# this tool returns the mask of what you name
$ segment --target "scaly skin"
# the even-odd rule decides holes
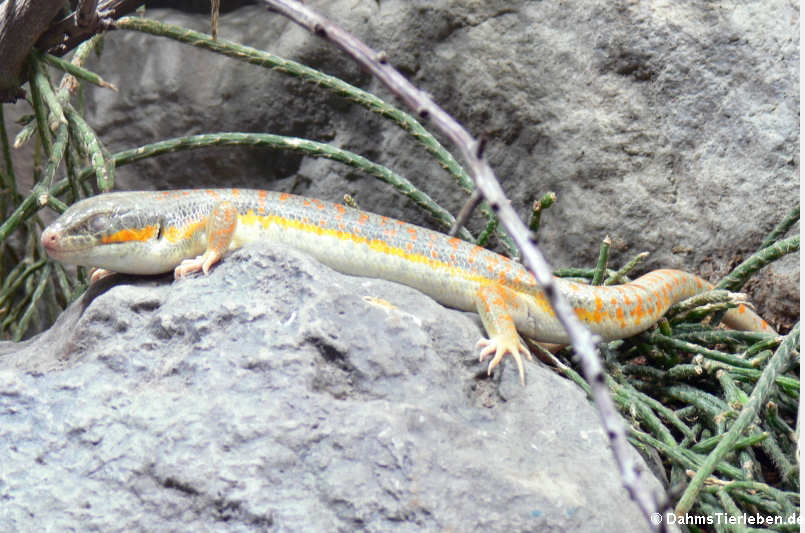
[[[481,360],[495,354],[488,368],[490,372],[507,353],[515,357],[522,380],[524,375],[520,354],[531,357],[517,332],[537,341],[567,344],[568,338],[542,291],[538,288],[532,275],[520,264],[488,250],[438,232],[333,203],[282,193],[241,189],[222,189],[155,192],[124,192],[104,194],[77,202],[41,234],[42,244],[55,260],[129,274],[156,274],[173,270],[177,279],[201,269],[206,273],[228,251],[254,241],[278,242],[306,252],[336,270],[347,274],[385,279],[414,287],[445,305],[479,313],[490,339],[481,339]],[[557,284],[583,323],[605,340],[625,338],[650,328],[674,303],[710,288],[709,284],[695,275],[676,270],[656,270],[622,286],[593,286],[557,278]],[[725,322],[733,328],[773,332],[767,323],[743,305],[726,313]]]

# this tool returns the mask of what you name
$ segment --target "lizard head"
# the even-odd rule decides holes
[[[164,272],[171,269],[172,265],[163,263],[158,252],[163,230],[162,220],[155,209],[148,210],[137,204],[137,197],[128,192],[104,194],[82,200],[69,207],[62,215],[41,233],[41,243],[51,257],[61,262],[84,266],[102,268],[116,272],[138,274],[151,274]]]

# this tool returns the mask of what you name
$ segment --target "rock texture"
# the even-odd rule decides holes
[[[487,380],[472,348],[481,331],[477,316],[446,309],[412,289],[387,282],[343,276],[298,253],[280,248],[257,246],[238,251],[205,276],[174,282],[169,277],[143,278],[116,276],[102,281],[68,309],[52,329],[21,345],[0,344],[0,531],[590,531],[646,531],[646,522],[623,490],[597,415],[581,390],[541,365],[528,364],[528,386],[521,388],[514,364],[505,363],[501,374]]]

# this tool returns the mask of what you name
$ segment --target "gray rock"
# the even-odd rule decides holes
[[[208,275],[174,282],[167,276],[148,278],[117,276],[105,279],[74,303],[50,330],[22,344],[0,344],[0,531],[473,531],[645,531],[648,525],[624,491],[596,413],[579,388],[539,364],[528,364],[528,387],[522,388],[514,365],[507,360],[493,379],[487,379],[472,347],[482,331],[477,316],[446,309],[415,290],[389,282],[343,276],[294,251],[257,245],[233,253]],[[658,482],[648,473],[651,489],[660,491]]]

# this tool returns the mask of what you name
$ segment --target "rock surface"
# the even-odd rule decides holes
[[[528,387],[521,387],[514,365],[507,361],[502,372],[487,380],[472,348],[481,331],[476,315],[446,309],[414,290],[388,282],[343,276],[294,251],[257,245],[237,251],[206,276],[174,282],[168,277],[144,278],[117,276],[105,279],[71,306],[52,329],[23,344],[0,344],[0,531],[509,531],[646,531],[647,524],[623,489],[597,415],[581,390],[542,365],[528,364]],[[660,484],[649,474],[654,491]]]

